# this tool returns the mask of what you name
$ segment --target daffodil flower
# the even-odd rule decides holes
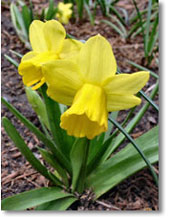
[[[84,44],[79,41],[74,40],[70,39],[65,39],[66,33],[64,28],[61,23],[55,20],[51,20],[46,22],[38,21],[40,20],[36,20],[32,22],[30,27],[29,34],[30,42],[32,47],[32,51],[24,55],[19,66],[18,71],[21,76],[22,74],[24,84],[27,86],[33,86],[32,89],[36,89],[40,87],[45,81],[42,71],[42,64],[48,61],[55,60],[59,60],[67,58],[67,59],[75,56],[79,52],[81,47]]]
[[[72,12],[72,8],[71,10],[72,4],[73,3],[69,3],[65,4],[62,2],[61,1],[58,5],[58,11],[57,15],[56,15],[59,21],[64,24],[68,24],[69,20],[71,18]]]
[[[78,137],[87,137],[88,139],[92,139],[101,133],[107,131],[108,127],[108,112],[121,110],[130,108],[141,103],[141,99],[134,95],[145,85],[149,78],[149,72],[142,71],[131,74],[121,74],[117,75],[115,74],[117,69],[116,61],[112,51],[111,45],[109,43],[104,37],[97,35],[89,39],[82,48],[79,54],[77,64],[67,61],[57,62],[59,61],[53,61],[46,63],[43,67],[44,75],[48,85],[47,93],[50,97],[58,102],[62,103],[71,107],[62,114],[60,126],[67,131],[68,134]]]

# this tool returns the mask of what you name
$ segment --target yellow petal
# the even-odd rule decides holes
[[[133,95],[118,95],[114,94],[112,95],[107,95],[107,109],[109,112],[123,110],[128,109],[140,104],[141,103],[141,99]]]
[[[82,85],[82,81],[81,76],[79,72],[79,70],[76,64],[70,61],[66,60],[60,60],[56,61],[52,61],[47,63],[43,65],[43,74],[48,85],[48,89],[47,92],[50,97],[56,101],[63,104],[67,105],[71,105],[71,104],[76,93],[80,88]]]
[[[111,46],[107,40],[103,37],[101,35],[97,35],[95,36],[90,38],[81,49],[78,62],[80,66],[81,73],[83,74],[86,80],[86,82],[100,84],[109,77],[113,76],[116,72],[117,67],[116,62]]]
[[[65,39],[64,42],[62,50],[59,56],[62,59],[74,57],[79,54],[80,50],[84,44],[81,42],[77,40],[71,39]]]
[[[28,60],[33,58],[38,55],[37,54],[37,53],[33,51],[31,51],[27,53],[22,57],[21,62],[25,61],[29,61]]]
[[[23,76],[23,81],[25,85],[30,86],[31,86],[37,83],[38,84],[34,86],[34,89],[36,89],[40,87],[45,81],[41,78],[43,77],[41,66],[42,68],[42,64],[46,62],[51,60],[55,60],[58,58],[56,54],[48,52],[37,53],[35,52],[30,52],[23,56],[23,57],[19,66],[18,70],[19,74]]]
[[[107,94],[121,94],[130,95],[135,94],[143,88],[146,83],[149,79],[149,72],[143,71],[139,72],[138,72],[131,74],[120,74],[110,78],[106,83],[104,87],[105,90]]]
[[[73,4],[72,3],[68,3],[64,4],[63,2],[59,2],[58,7],[59,10],[63,11],[71,8]]]
[[[18,68],[18,70],[19,74],[23,76],[23,83],[27,86],[31,86],[36,83],[40,81],[43,76],[42,75],[41,67],[39,67],[35,65],[31,62],[21,62]]]
[[[32,89],[35,90],[41,87],[45,82],[45,78],[43,77],[42,77],[39,83],[37,83],[34,87],[33,85]]]
[[[46,21],[45,23],[37,20],[34,20],[30,26],[30,40],[33,51],[38,52],[44,52],[48,51],[59,52],[61,49],[62,48],[64,39],[66,35],[65,29],[64,28],[58,21],[54,20]]]
[[[65,30],[61,23],[55,20],[51,20],[46,22],[45,23],[43,31],[44,33],[44,37],[46,41],[47,47],[49,51],[58,52],[60,52],[63,46],[63,44],[66,34]]]
[[[72,105],[61,117],[61,122],[60,126],[67,131],[68,134],[77,137],[86,137],[89,139],[93,139],[93,138],[101,133],[106,131],[108,127],[108,123],[107,119],[108,115],[106,107],[106,98],[103,90],[101,87],[90,84],[84,84],[81,88],[76,94]]]
[[[32,47],[33,51],[37,52],[41,52],[48,51],[48,48],[46,43],[46,39],[44,38],[44,34],[43,30],[45,23],[41,21],[37,20],[34,20],[31,24],[30,26],[29,33],[30,42]]]

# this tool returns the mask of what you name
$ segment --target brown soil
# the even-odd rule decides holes
[[[91,193],[85,192],[80,201],[72,205],[70,209],[73,210],[150,210],[158,210],[158,190],[155,185],[148,169],[144,169],[121,183],[95,202],[92,202],[91,197]],[[10,53],[10,50],[14,50],[22,54],[26,53],[27,50],[17,37],[10,20],[9,7],[7,3],[2,4],[2,95],[30,120],[37,126],[41,127],[35,114],[29,105],[25,96],[24,88],[21,77],[17,74],[17,69],[4,58],[4,54],[8,54],[14,58],[19,59]],[[34,170],[20,153],[6,134],[2,126],[2,198],[4,198],[31,189],[44,186],[48,186],[48,181],[40,175]],[[66,25],[66,31],[79,39],[87,40],[91,36],[99,33],[106,37],[112,45],[117,62],[122,72],[133,72],[137,70],[127,64],[126,60],[127,58],[139,64],[143,64],[143,51],[142,36],[135,37],[135,41],[130,39],[126,42],[106,24],[100,23],[103,18],[101,14],[97,15],[95,26],[91,26],[87,19],[80,23],[78,22]],[[23,137],[27,144],[37,157],[41,159],[34,145],[42,146],[33,134],[32,134],[8,111],[6,107],[2,106],[2,116],[5,116],[9,118]],[[135,138],[139,136],[147,131],[158,123],[158,113],[150,106],[147,112],[142,120],[134,130],[132,136]],[[130,12],[134,10],[129,0],[122,0],[119,5],[125,8]],[[150,93],[150,89],[156,80],[151,77],[144,89],[148,95]],[[118,118],[118,121],[122,121],[128,111],[121,111]],[[155,62],[153,61],[151,68],[156,72],[158,71]],[[40,8],[39,1],[33,0],[35,4],[36,9]],[[144,7],[145,1],[139,1],[143,2],[140,7]],[[42,1],[41,6],[47,2],[48,1]],[[158,96],[155,101],[158,105]],[[158,166],[155,166],[156,171],[158,172]]]

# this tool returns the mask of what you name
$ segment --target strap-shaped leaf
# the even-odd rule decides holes
[[[139,69],[140,70],[144,70],[145,72],[145,70],[149,72],[150,72],[150,73],[154,78],[158,79],[159,77],[156,73],[147,68],[133,62],[134,61],[127,60],[126,62]]]
[[[72,189],[74,192],[77,186],[77,182],[79,181],[80,182],[79,186],[80,185],[82,184],[80,180],[80,171],[84,172],[84,170],[82,171],[82,167],[83,165],[86,152],[88,142],[86,138],[80,138],[75,141],[75,142],[70,153],[70,157],[72,168]]]
[[[9,197],[3,200],[1,206],[2,210],[23,210],[37,206],[47,202],[53,201],[57,199],[59,199],[70,196],[74,196],[72,194],[66,193],[63,191],[58,187],[43,187],[43,188],[32,190],[15,195],[16,196]]]
[[[52,19],[55,15],[56,14],[58,9],[54,7],[54,0],[49,0],[49,5],[46,15],[45,19],[48,20]]]
[[[107,140],[110,136],[112,132],[113,128],[113,124],[109,121],[108,122],[108,129],[106,133],[105,131],[105,135],[104,140]],[[109,115],[109,117],[110,117],[116,120],[117,117],[119,112],[117,111],[113,111],[115,112],[111,112]]]
[[[149,0],[148,5],[147,19],[146,24],[146,28],[144,42],[145,52],[145,54],[146,52],[145,57],[148,56],[148,48],[149,38],[150,26],[150,22],[151,24],[150,20],[152,9],[152,0]]]
[[[19,64],[18,63],[17,61],[16,61],[11,57],[6,54],[3,56],[12,64],[17,68]]]
[[[32,15],[30,10],[28,6],[24,4],[22,7],[22,11],[21,11],[23,19],[28,36],[29,34],[29,27],[32,21]]]
[[[63,181],[64,184],[68,187],[69,187],[68,178],[66,172],[60,165],[56,160],[56,158],[49,152],[44,149],[40,148],[38,148],[41,154],[45,161],[51,165],[58,173],[61,177]]]
[[[4,127],[7,133],[12,140],[16,146],[24,156],[27,160],[37,171],[50,180],[54,181],[53,180],[49,174],[49,173],[45,166],[43,166],[40,162],[34,155],[25,143],[21,136],[19,134],[16,129],[8,119],[4,117],[2,120],[3,124]],[[60,185],[61,185],[61,181],[51,173],[51,174],[55,179],[57,184]]]
[[[136,125],[142,118],[148,108],[149,108],[150,104],[150,103],[147,102],[140,110],[136,115],[128,124],[125,129],[128,132],[126,133],[130,133],[133,130]],[[110,144],[108,148],[107,147],[107,151],[103,154],[103,161],[107,159],[111,154],[115,150],[118,148],[125,138],[124,134],[120,133],[116,138],[116,140],[114,139],[113,140]],[[159,84],[159,82],[156,83],[158,84],[156,84],[154,89],[153,89],[151,94],[150,97],[152,99],[154,98],[157,93]],[[114,138],[114,134],[113,133],[113,138]],[[111,135],[110,139],[112,137]]]
[[[95,170],[93,172],[89,177],[87,180],[87,186],[88,188],[92,188],[97,198],[128,177],[138,171],[146,167],[146,164],[141,157],[134,147],[133,148],[132,144],[128,144],[125,148],[120,151],[110,159],[108,160],[100,166]],[[148,132],[136,139],[136,142],[144,153],[150,162],[150,163],[154,163],[158,161],[158,127],[155,127]]]
[[[109,119],[119,130],[120,131],[121,131],[130,142],[138,152],[141,156],[147,165],[150,170],[151,173],[155,181],[156,185],[158,185],[158,180],[157,175],[152,166],[150,162],[145,155],[136,142],[126,131],[117,121],[113,119]]]
[[[84,0],[76,0],[77,8],[79,17],[81,20],[83,16],[83,12]]]
[[[97,153],[101,150],[104,140],[106,134],[104,133],[102,133],[102,134],[96,137],[90,141],[89,153],[88,158],[88,164],[92,162],[91,161],[95,159]]]
[[[44,102],[43,101],[40,96],[36,91],[29,87],[25,87],[26,95],[29,102],[35,112],[42,123],[50,130],[49,122],[48,120],[47,113]]]
[[[57,200],[46,203],[43,204],[37,207],[36,210],[52,210],[63,211],[70,207],[77,199],[78,198],[72,197],[67,197],[65,198],[57,199]]]
[[[67,156],[67,157],[69,156],[68,153],[70,151],[70,147],[68,143],[67,142],[67,137],[66,133],[60,126],[60,120],[61,112],[59,104],[53,100],[49,97],[48,97],[46,93],[47,89],[47,85],[45,83],[41,88],[41,89],[43,96],[45,104],[48,117],[49,124],[50,126],[50,130],[52,134],[54,141],[56,144],[60,149],[63,153],[63,155]]]
[[[115,133],[107,139],[104,143],[105,144],[99,145],[99,149],[97,150],[96,148],[96,155],[94,155],[94,156],[89,162],[87,168],[87,174],[89,174],[98,166],[103,163],[103,162],[106,158],[105,155],[109,155],[107,154],[111,152],[110,151],[111,144],[113,144],[115,140],[114,137],[115,137],[114,135]],[[97,148],[97,145],[96,146]]]
[[[26,29],[22,15],[17,7],[14,3],[11,3],[10,8],[10,10],[12,22],[17,33],[21,40],[25,43],[27,42],[28,38],[27,32]]]
[[[68,172],[71,173],[70,163],[63,153],[55,146],[53,142],[44,135],[37,127],[26,118],[13,106],[9,103],[2,97],[1,99],[2,103],[6,105],[6,106],[21,122],[31,131],[36,135],[38,139],[44,143],[51,151],[57,159]]]

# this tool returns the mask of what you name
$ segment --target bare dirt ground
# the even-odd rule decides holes
[[[95,202],[91,202],[89,192],[85,192],[80,202],[73,204],[70,209],[73,210],[144,210],[149,211],[154,210],[158,210],[158,189],[155,185],[149,171],[145,169],[127,179],[99,199]],[[30,120],[37,126],[41,127],[35,114],[29,105],[25,96],[24,88],[21,77],[17,74],[17,69],[4,58],[4,54],[7,54],[17,59],[14,55],[11,55],[10,50],[14,50],[22,54],[26,53],[27,50],[18,38],[15,32],[10,19],[9,5],[7,3],[2,5],[2,79],[1,81],[2,95]],[[4,198],[31,189],[44,186],[48,186],[48,181],[34,170],[25,159],[11,141],[6,134],[2,126],[2,176],[2,198]],[[66,25],[66,31],[79,39],[88,39],[89,37],[99,33],[106,37],[111,43],[118,64],[122,72],[133,72],[137,70],[126,62],[127,58],[139,64],[143,65],[143,56],[144,58],[142,37],[138,36],[133,40],[125,41],[107,25],[100,22],[100,20],[104,17],[99,13],[96,18],[95,26],[91,26],[87,18],[81,23],[77,22]],[[2,106],[2,116],[5,116],[9,118],[23,137],[26,142],[35,155],[40,158],[40,156],[34,146],[36,145],[41,146],[36,137],[32,134],[8,111],[6,107]],[[156,111],[150,106],[145,116],[135,129],[131,135],[135,138],[139,136],[147,131],[158,123],[158,116]],[[120,1],[120,6],[125,7],[129,13],[135,9],[133,7],[129,0]],[[151,77],[144,89],[149,95],[150,88],[155,84],[155,79]],[[42,1],[40,6],[39,1],[33,0],[33,1],[36,10],[45,5],[47,1]],[[117,120],[121,122],[128,112],[126,111],[121,111]],[[150,67],[156,72],[158,71],[157,67],[154,61]],[[143,8],[146,1],[140,1]],[[157,172],[158,172],[158,165],[154,165]],[[155,101],[158,105],[158,97],[156,97]]]

